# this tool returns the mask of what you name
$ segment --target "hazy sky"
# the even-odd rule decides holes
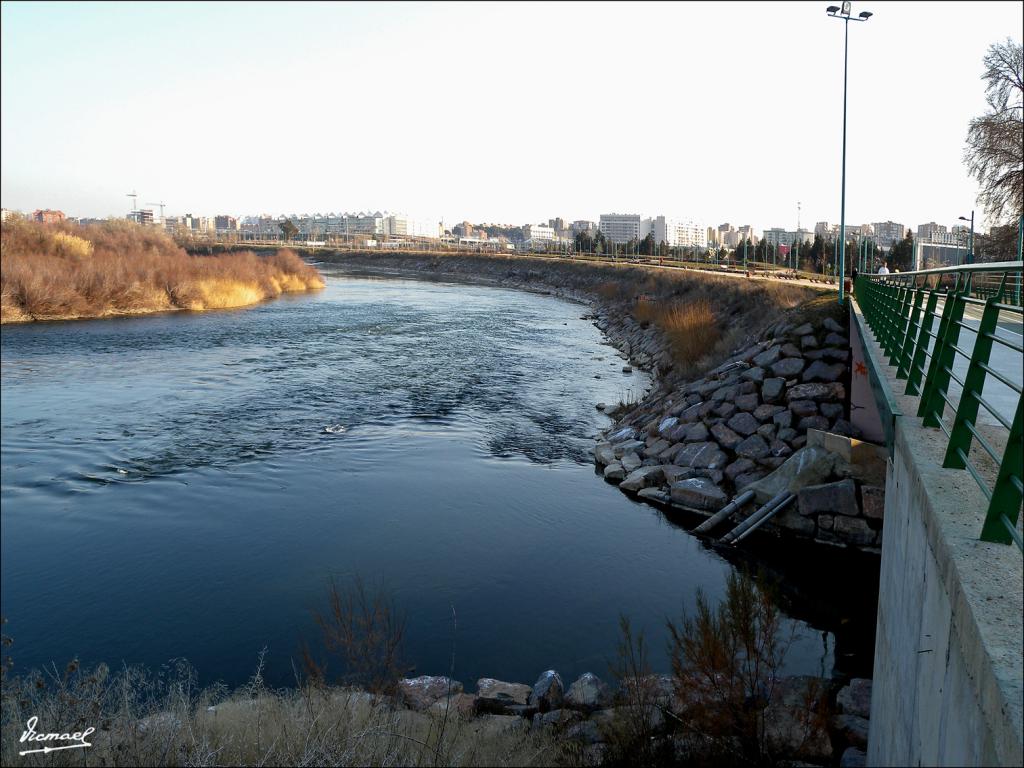
[[[799,201],[803,226],[839,221],[843,82],[843,22],[827,17],[825,1],[803,3],[316,3],[2,3],[1,204],[12,209],[59,208],[78,216],[122,215],[131,205],[125,193],[137,188],[140,203],[166,200],[168,213],[290,213],[385,209],[433,219],[528,223],[555,217],[593,219],[609,211],[694,217],[708,224],[796,227]],[[985,110],[981,60],[992,42],[1021,37],[1024,15],[1021,2],[861,2],[852,8],[875,13],[868,23],[850,23],[847,222],[953,223],[973,207],[977,189],[961,163],[968,121]]]

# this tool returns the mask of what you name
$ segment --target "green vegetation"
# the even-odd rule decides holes
[[[162,231],[119,221],[87,226],[64,223],[52,225],[16,220],[3,223],[0,238],[0,322],[86,318],[182,309],[199,310],[247,306],[292,291],[303,291],[324,286],[320,275],[291,251],[283,250],[264,258],[247,251],[208,257],[190,256]]]

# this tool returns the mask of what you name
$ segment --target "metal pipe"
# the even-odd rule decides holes
[[[708,532],[718,525],[732,514],[746,504],[754,495],[754,491],[748,490],[743,492],[721,510],[703,522],[694,529],[693,533],[703,533]]]
[[[729,532],[722,537],[719,543],[730,543],[737,537],[753,525],[762,517],[767,514],[785,499],[790,493],[787,489],[777,495]]]
[[[730,544],[734,546],[745,538],[787,506],[796,498],[794,494],[790,493],[786,498],[758,520],[745,531],[734,539]]]

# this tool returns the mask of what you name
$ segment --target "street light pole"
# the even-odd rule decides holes
[[[974,212],[972,209],[970,220],[963,216],[959,216],[959,220],[970,222],[970,230],[967,253],[965,261],[968,264],[973,263],[974,227]]]
[[[841,19],[845,21],[844,48],[844,80],[843,113],[842,177],[841,196],[840,246],[838,267],[839,273],[838,302],[842,306],[844,291],[845,254],[846,237],[845,226],[845,181],[847,122],[847,85],[848,63],[848,24],[851,19],[851,0],[844,0],[841,7],[835,6],[829,6],[826,11],[831,17]],[[863,10],[854,21],[866,21],[874,14]]]

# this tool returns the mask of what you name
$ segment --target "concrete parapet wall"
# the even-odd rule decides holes
[[[896,418],[894,444],[886,482],[884,531],[868,758],[868,765],[1022,765],[1023,628],[1022,601],[1024,582],[1021,553],[1016,547],[979,541],[987,501],[966,471],[943,469],[944,436],[940,430],[925,428],[911,415]],[[894,381],[893,370],[883,364],[877,345],[869,338],[867,346],[875,364]],[[896,399],[904,414],[916,413],[916,402],[897,394]]]

